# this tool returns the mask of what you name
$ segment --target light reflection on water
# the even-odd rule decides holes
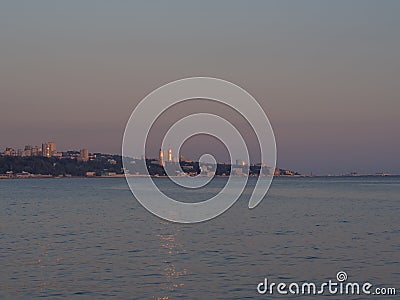
[[[166,222],[150,214],[133,199],[124,179],[0,180],[0,299],[47,297],[51,299],[67,298],[92,299],[106,299],[113,297],[120,299],[266,299],[256,293],[256,284],[267,275],[271,280],[296,281],[322,281],[332,279],[338,271],[345,270],[352,280],[373,282],[380,285],[397,287],[400,280],[400,201],[400,178],[282,178],[274,180],[267,198],[254,210],[247,210],[247,202],[242,199],[224,214],[208,222],[182,225]],[[209,189],[214,194],[216,186],[224,184],[222,179]],[[163,179],[157,179],[161,185],[165,184]],[[187,193],[188,201],[193,194]]]
[[[176,238],[179,233],[179,227],[175,227],[173,232],[168,231],[170,223],[165,221],[161,221],[160,223],[163,232],[157,235],[160,240],[160,246],[165,249],[165,253],[162,257],[163,269],[166,280],[166,283],[161,286],[161,290],[167,295],[160,296],[156,298],[164,300],[169,299],[168,294],[175,291],[179,288],[184,288],[184,282],[179,278],[187,274],[187,270],[184,268],[182,268],[174,262],[174,258],[186,252],[185,251],[182,244],[178,242]]]

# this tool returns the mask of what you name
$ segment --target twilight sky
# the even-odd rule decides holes
[[[136,104],[152,90],[170,81],[193,76],[207,76],[225,79],[243,87],[257,99],[266,112],[274,129],[277,142],[278,166],[306,173],[381,172],[400,173],[400,16],[400,1],[160,1],[10,1],[0,2],[0,150],[7,146],[22,147],[26,144],[40,144],[44,141],[56,141],[59,150],[87,148],[91,151],[120,153],[123,133],[127,121]],[[198,152],[204,143],[193,146]]]

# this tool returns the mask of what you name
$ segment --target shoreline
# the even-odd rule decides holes
[[[139,175],[131,175],[125,176],[123,173],[118,175],[108,176],[63,176],[41,175],[19,176],[0,176],[0,180],[5,180],[28,179],[74,179],[78,178],[85,179],[96,179],[109,178],[107,179],[116,178],[143,178],[147,177],[154,178],[171,178],[168,176],[161,176]],[[272,177],[281,178],[347,178],[370,177],[399,177],[400,174],[362,174],[358,175],[275,175]],[[220,178],[228,178],[231,176],[214,176]],[[248,178],[260,178],[260,176],[248,176]],[[262,179],[268,176],[261,176]],[[232,176],[235,177],[242,177],[240,176]],[[178,177],[177,175],[173,177]]]

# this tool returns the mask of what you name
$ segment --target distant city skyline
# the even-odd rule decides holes
[[[46,157],[67,158],[74,159],[85,162],[96,157],[94,154],[101,153],[107,155],[122,155],[119,153],[104,153],[95,150],[91,152],[86,148],[80,148],[79,150],[71,148],[56,151],[57,147],[55,142],[45,142],[40,145],[42,146],[25,145],[22,147],[5,146],[3,151],[0,144],[0,156],[18,156],[22,157],[37,156]],[[166,149],[160,149],[157,156],[146,156],[146,159],[158,161],[161,166],[165,166],[165,163],[176,163],[179,161],[189,162],[198,160],[189,157],[191,156],[186,157],[180,154],[174,154],[171,148]],[[359,170],[353,170],[349,172],[337,172],[317,173],[319,172],[302,173],[302,175],[363,175],[361,174],[370,175],[382,174],[393,175],[400,175],[400,173],[392,173],[383,171],[365,172],[359,172]],[[248,163],[240,159],[236,159],[233,163],[237,166],[244,167],[250,165],[260,165],[267,166],[263,163],[258,161],[251,161]],[[277,170],[281,169],[283,173],[286,172],[291,175],[298,171],[293,169],[289,170],[276,165]],[[218,164],[230,164],[230,161],[217,161]],[[141,159],[138,157],[134,157],[134,159]],[[213,163],[205,161],[207,163]]]
[[[207,76],[225,79],[245,88],[258,100],[270,119],[277,142],[277,165],[307,174],[347,173],[354,171],[365,173],[385,172],[400,173],[398,129],[400,125],[400,32],[400,1],[253,1],[250,5],[244,1],[193,2],[181,1],[152,2],[146,1],[120,3],[81,1],[54,2],[50,1],[3,1],[0,6],[0,146],[34,144],[38,140],[55,141],[59,149],[79,149],[83,146],[100,152],[120,154],[125,125],[135,106],[150,92],[168,82],[191,76]],[[227,158],[222,145],[198,137],[183,147],[184,152],[196,157],[212,146],[219,161]],[[238,117],[226,109],[201,102],[193,105],[195,112],[212,110],[235,120],[245,135],[252,135]],[[168,117],[160,119],[159,128],[165,128],[192,109],[188,106],[167,113]],[[163,130],[159,130],[149,142],[150,156],[157,157]],[[249,147],[256,154],[255,144],[250,136]]]
[[[0,156],[14,156],[25,157],[40,156],[49,158],[52,157],[56,157],[60,158],[63,157],[63,153],[73,152],[77,152],[80,154],[76,155],[77,154],[70,155],[70,158],[75,158],[81,161],[89,161],[89,152],[87,148],[81,148],[78,150],[70,149],[61,151],[57,151],[57,147],[55,142],[51,141],[52,142],[42,142],[41,146],[29,144],[26,144],[22,147],[14,147],[9,145],[5,147],[3,152],[0,145]]]

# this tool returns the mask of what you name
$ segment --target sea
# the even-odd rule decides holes
[[[400,177],[341,177],[275,178],[267,195],[255,209],[248,209],[248,198],[256,179],[251,177],[243,196],[225,213],[209,221],[193,224],[178,224],[163,220],[147,211],[133,196],[124,178],[102,178],[30,179],[0,180],[0,299],[34,299],[38,298],[61,299],[293,299],[400,299]],[[373,292],[377,288],[394,288],[398,295],[344,295],[327,293],[319,295],[291,294],[283,295],[274,290],[263,294],[258,291],[259,284],[265,281],[284,284],[311,282],[318,284],[331,280],[337,282],[338,272],[346,273],[346,282],[371,283]],[[215,178],[200,194],[214,193],[226,183],[225,178]],[[168,178],[155,178],[157,185],[169,190],[172,184]],[[181,197],[189,201],[193,200],[193,189],[179,193]]]

